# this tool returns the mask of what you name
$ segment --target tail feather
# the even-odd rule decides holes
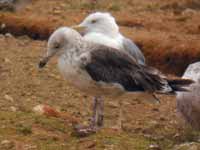
[[[194,83],[194,81],[190,79],[175,78],[173,79],[167,79],[169,85],[172,89],[174,92],[179,91],[188,91],[187,87],[193,83]]]
[[[194,81],[190,79],[185,79],[177,77],[167,76],[166,76],[163,74],[158,70],[152,67],[141,65],[142,67],[142,71],[137,74],[134,71],[134,79],[135,77],[140,84],[141,84],[145,91],[156,93],[165,94],[175,94],[175,92],[180,91],[188,91],[187,87],[193,83],[194,83]]]
[[[189,85],[193,83],[194,83],[194,81],[190,79],[176,78],[170,79],[172,78],[168,79],[168,83],[170,84],[174,84],[185,85]]]

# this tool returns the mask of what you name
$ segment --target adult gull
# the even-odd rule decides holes
[[[55,31],[50,37],[48,41],[47,51],[46,55],[42,59],[39,64],[40,68],[44,67],[51,58],[56,55],[58,56],[58,66],[61,73],[71,85],[88,94],[96,97],[97,98],[104,96],[105,97],[109,97],[113,99],[122,98],[122,96],[129,95],[134,96],[134,93],[140,92],[143,93],[148,93],[150,96],[156,93],[167,94],[171,94],[177,91],[185,91],[184,87],[189,85],[194,82],[192,80],[184,79],[179,78],[173,79],[168,78],[155,69],[154,68],[139,64],[133,57],[128,54],[116,49],[103,45],[91,42],[86,40],[76,31],[70,28],[65,27],[61,27]],[[94,107],[93,117],[91,125],[86,128],[77,128],[77,133],[81,134],[86,133],[90,133],[95,131],[103,125],[103,106],[102,106],[100,116],[97,112],[96,107]]]
[[[135,58],[138,63],[143,64],[145,64],[145,58],[142,52],[141,51],[133,41],[128,38],[124,37],[119,31],[119,28],[115,20],[115,19],[110,13],[96,12],[97,13],[93,13],[88,16],[78,25],[73,27],[73,28],[82,33],[85,39],[93,42],[101,44],[118,49],[128,53]]]

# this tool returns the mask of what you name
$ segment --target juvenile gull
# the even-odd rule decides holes
[[[111,47],[127,52],[132,56],[141,64],[145,64],[145,58],[143,54],[133,41],[128,38],[124,37],[119,31],[119,28],[115,20],[115,19],[110,13],[96,12],[97,13],[93,13],[86,17],[79,25],[73,27],[75,29],[83,34],[85,39],[93,42],[105,45]]]
[[[107,13],[100,12],[96,12],[91,14],[84,19],[79,25],[72,27],[81,33],[84,37],[84,39],[93,42],[108,46],[117,49],[124,51],[122,52],[127,52],[127,53],[135,58],[138,63],[143,64],[145,64],[145,58],[141,51],[140,50],[133,41],[132,41],[128,38],[124,37],[119,31],[119,28],[116,22],[114,17],[111,14]],[[96,108],[101,107],[98,105],[103,105],[103,99],[94,97],[94,101]]]
[[[44,67],[49,60],[55,55],[59,56],[58,57],[58,66],[60,71],[70,84],[75,87],[86,93],[94,96],[98,98],[102,96],[109,97],[115,99],[127,94],[133,94],[137,92],[147,93],[151,94],[158,93],[164,94],[175,93],[175,91],[185,91],[184,86],[190,85],[194,81],[185,79],[170,79],[161,74],[159,71],[151,67],[139,64],[135,59],[126,53],[121,51],[104,45],[98,44],[85,40],[79,33],[72,29],[65,27],[63,27],[56,30],[50,37],[48,43],[48,47],[47,52],[43,59],[40,61],[39,66],[40,68]],[[79,133],[83,132],[96,131],[97,127],[103,124],[102,119],[98,120],[96,113],[96,109],[98,108],[94,107],[94,113],[92,122],[90,126],[83,131],[80,127]]]

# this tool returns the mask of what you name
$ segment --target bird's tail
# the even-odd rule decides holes
[[[194,83],[194,81],[190,79],[176,78],[167,78],[167,81],[169,85],[172,89],[172,94],[173,92],[182,91],[188,91],[187,87],[193,83]]]
[[[193,83],[194,83],[194,81],[190,79],[185,79],[177,77],[166,76],[164,75],[156,69],[151,67],[143,66],[145,69],[145,77],[148,81],[148,83],[152,83],[148,86],[146,86],[148,91],[163,94],[174,94],[175,92],[182,91],[188,91],[188,89],[187,87]],[[151,87],[151,88],[147,88],[149,87]],[[147,83],[146,81],[145,83]]]

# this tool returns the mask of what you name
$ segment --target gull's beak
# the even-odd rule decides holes
[[[38,65],[39,69],[40,68],[46,67],[45,66],[49,60],[50,57],[43,57],[40,61]]]
[[[81,34],[82,35],[84,35],[86,28],[85,26],[77,25],[70,27],[75,30]]]

